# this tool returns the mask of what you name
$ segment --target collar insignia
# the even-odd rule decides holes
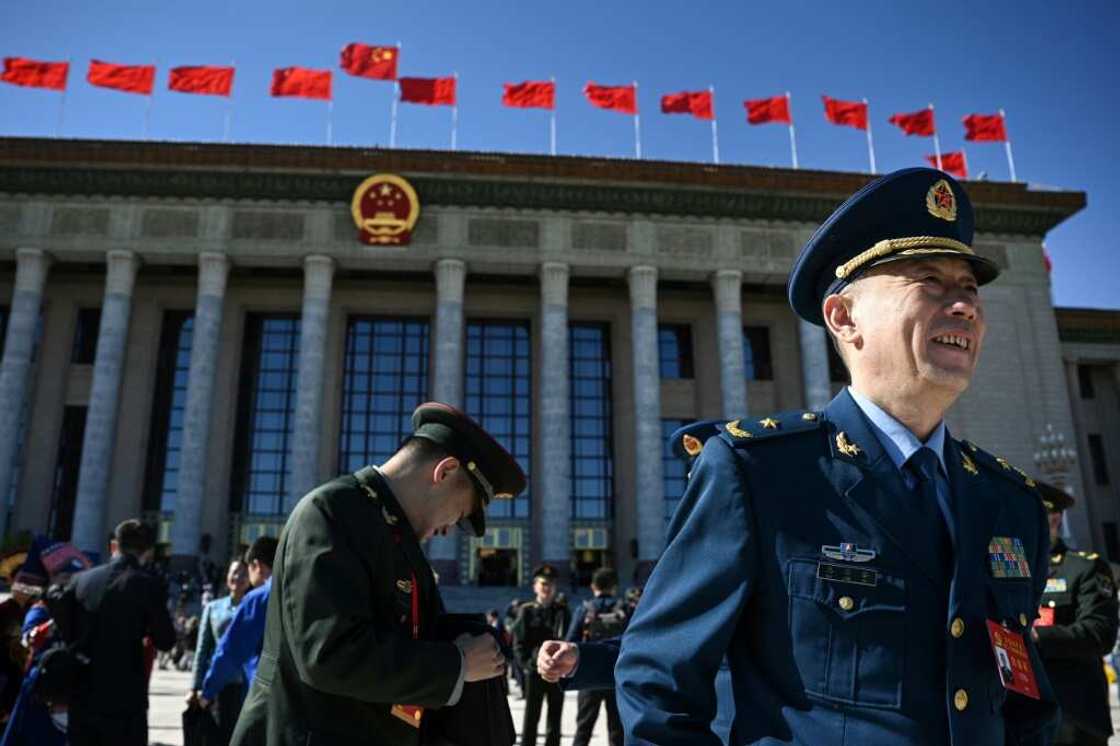
[[[838,545],[822,545],[821,550],[822,555],[830,559],[858,563],[865,563],[874,559],[877,555],[877,550],[871,549],[859,548],[855,543],[847,542],[843,542]]]
[[[962,465],[966,472],[972,475],[977,475],[979,472],[973,460],[966,454],[962,453]]]
[[[836,435],[836,446],[840,453],[850,457],[854,457],[861,453],[862,449],[854,443],[849,442],[845,433],[842,431]]]

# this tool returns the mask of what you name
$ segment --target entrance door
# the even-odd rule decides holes
[[[496,549],[479,547],[477,551],[478,565],[478,586],[517,586],[517,569],[519,560],[518,551],[513,549]]]
[[[606,550],[574,550],[575,570],[573,581],[574,585],[585,588],[590,586],[592,576],[595,571],[606,564]]]

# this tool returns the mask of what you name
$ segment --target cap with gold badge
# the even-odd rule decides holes
[[[1042,481],[1037,481],[1036,488],[1042,499],[1044,506],[1049,513],[1054,513],[1061,512],[1073,506],[1074,502],[1074,498],[1062,489],[1058,487]]]

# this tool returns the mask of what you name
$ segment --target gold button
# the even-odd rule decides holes
[[[965,624],[961,618],[957,617],[952,621],[950,630],[952,637],[959,638],[963,636]]]
[[[1056,602],[1054,601],[1050,601],[1049,600],[1048,605],[1051,608],[1055,608],[1056,604]]]
[[[1024,613],[1020,613],[1019,618],[1020,623],[1023,627],[1027,627],[1028,621],[1027,617]]]
[[[850,611],[854,606],[854,602],[852,598],[847,596],[842,596],[838,601],[840,608],[845,611]]]
[[[954,706],[959,711],[964,711],[968,705],[968,693],[963,689],[958,689],[954,696]]]

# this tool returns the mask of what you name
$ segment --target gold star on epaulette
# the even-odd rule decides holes
[[[734,420],[727,423],[724,428],[726,432],[737,438],[749,438],[753,437],[750,433],[739,427],[740,420]]]
[[[779,426],[779,422],[772,418],[768,417],[759,421],[759,424],[766,429],[777,429]]]
[[[1021,475],[1024,479],[1026,486],[1031,487],[1035,487],[1036,483],[1026,472],[1021,469],[1017,467],[1012,467],[1015,471]]]
[[[843,454],[851,457],[855,457],[862,452],[859,446],[854,443],[849,442],[845,433],[842,431],[837,434],[836,439],[837,449]]]
[[[812,412],[806,412],[801,415],[802,420],[811,422],[817,420],[817,415]]]
[[[390,513],[383,505],[382,510],[383,517],[387,524],[391,526],[396,526],[399,519],[395,516]]]
[[[963,453],[962,454],[962,465],[966,472],[973,475],[977,475],[979,473],[975,464],[969,456]]]
[[[1004,470],[1008,470],[1012,469],[1011,465],[1005,458],[1001,457],[995,457],[995,459],[1000,465]]]

